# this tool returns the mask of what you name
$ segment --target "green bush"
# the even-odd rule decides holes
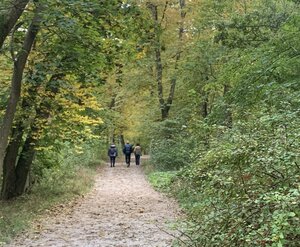
[[[153,172],[148,175],[148,178],[150,182],[156,189],[167,192],[170,190],[170,185],[171,185],[173,180],[177,173],[169,171],[170,172]]]
[[[85,193],[90,189],[94,181],[95,171],[92,169],[82,167],[71,171],[69,170],[62,171],[54,170],[49,170],[45,173],[45,177],[41,179],[39,183],[35,184],[30,192],[12,201],[4,202],[6,201],[0,201],[0,244],[8,242],[17,234],[29,227],[31,222],[39,216],[44,214],[46,209],[50,209],[58,204],[69,202],[76,197]]]
[[[269,129],[269,123],[265,117],[258,120],[249,126],[244,125],[228,131],[230,134],[204,155],[197,163],[185,168],[178,174],[177,181],[173,183],[175,194],[187,211],[191,220],[190,224],[195,226],[188,233],[193,242],[200,246],[297,246],[300,235],[299,219],[300,215],[299,201],[300,197],[300,183],[299,154],[300,146],[297,131],[288,134],[288,141],[282,139],[283,127],[272,122],[273,129]],[[295,129],[300,130],[298,122],[294,121],[290,123]]]
[[[195,145],[190,137],[189,133],[185,131],[186,126],[180,121],[176,120],[165,120],[155,128],[155,134],[153,134],[153,138],[150,147],[150,153],[151,163],[159,170],[178,170],[182,167],[186,165],[191,163],[194,151]]]

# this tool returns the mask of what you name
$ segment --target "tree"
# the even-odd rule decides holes
[[[35,48],[31,55],[25,76],[22,100],[12,132],[9,145],[6,151],[2,190],[2,199],[9,199],[24,193],[24,187],[34,160],[34,156],[38,151],[50,149],[56,145],[60,145],[65,141],[78,145],[86,140],[98,137],[93,133],[102,122],[100,115],[101,107],[99,103],[100,96],[96,97],[97,88],[104,82],[107,75],[114,67],[120,57],[121,51],[129,47],[120,37],[128,35],[125,29],[126,25],[125,21],[131,21],[130,15],[135,13],[121,7],[122,3],[118,1],[106,3],[91,2],[87,5],[78,0],[71,9],[67,3],[48,3],[47,14],[44,14],[42,32],[35,43]],[[108,12],[115,15],[103,15]],[[91,10],[90,6],[93,6],[93,13]]]
[[[0,49],[1,49],[6,38],[14,27],[16,23],[22,14],[26,6],[29,2],[29,0],[13,0],[12,2],[10,1],[5,1],[3,7],[6,7],[6,9],[2,10],[2,14],[0,11]]]
[[[164,95],[163,76],[164,68],[162,58],[162,51],[167,47],[163,47],[163,43],[162,36],[163,30],[162,23],[165,18],[166,12],[171,5],[169,1],[165,1],[160,20],[158,9],[159,5],[149,2],[146,3],[148,9],[150,10],[153,22],[153,31],[152,35],[153,37],[152,44],[154,52],[155,64],[155,68],[154,72],[157,85],[157,90],[161,113],[161,119],[164,120],[168,118],[170,109],[174,98],[176,85],[176,75],[178,68],[178,62],[181,56],[182,50],[183,41],[184,25],[184,20],[186,15],[186,11],[185,9],[186,5],[184,0],[179,0],[178,5],[179,5],[180,17],[178,32],[178,45],[176,53],[174,56],[175,59],[174,64],[174,70],[173,75],[171,75],[169,92],[167,97],[165,100]]]
[[[185,128],[167,128],[177,143],[191,143],[189,152],[186,151],[185,145],[177,145],[176,149],[186,153],[187,158],[191,152],[193,161],[186,165],[182,162],[183,169],[172,178],[176,181],[168,183],[187,207],[190,223],[187,228],[189,239],[187,245],[194,246],[297,246],[299,237],[299,224],[297,220],[300,212],[297,207],[299,199],[299,157],[297,149],[299,149],[299,86],[299,49],[299,6],[288,1],[207,1],[202,2],[195,31],[199,31],[199,35],[190,46],[194,49],[189,55],[182,70],[184,82],[179,85],[181,100],[175,108],[177,113],[176,120],[184,117]],[[209,109],[208,114],[200,115],[198,110],[206,93],[208,97]],[[157,152],[152,155],[160,158],[156,164],[163,160],[166,165],[165,156]],[[208,138],[209,145],[204,147],[203,138]],[[191,109],[183,109],[184,103],[189,105]],[[157,135],[156,143],[164,142]],[[172,152],[173,145],[166,153]],[[154,147],[154,151],[162,149]],[[186,96],[192,101],[185,100]]]
[[[30,25],[28,28],[21,50],[20,50],[15,57],[13,50],[12,54],[12,58],[14,62],[14,67],[13,74],[11,82],[11,89],[10,95],[6,109],[4,117],[2,121],[0,132],[0,166],[1,170],[2,170],[5,153],[12,125],[18,102],[20,97],[21,89],[23,74],[27,59],[31,50],[36,37],[39,30],[42,19],[41,17],[42,7],[41,5],[37,5],[35,9],[34,16]]]

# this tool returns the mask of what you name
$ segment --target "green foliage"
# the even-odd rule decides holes
[[[149,146],[152,162],[158,172],[151,173],[149,179],[154,186],[165,191],[171,191],[180,200],[188,215],[188,220],[184,223],[187,246],[297,246],[300,240],[299,212],[300,150],[300,98],[299,85],[300,71],[299,0],[249,0],[199,1],[188,1],[182,39],[178,41],[178,6],[171,3],[165,7],[165,1],[157,1],[161,29],[155,30],[150,12],[141,1],[126,3],[119,1],[71,1],[65,0],[48,3],[49,11],[44,15],[43,31],[39,36],[29,62],[24,95],[29,94],[34,87],[38,87],[37,96],[32,102],[31,108],[26,110],[27,117],[20,114],[19,119],[24,119],[25,135],[39,105],[49,110],[49,118],[40,117],[37,123],[45,123],[38,134],[39,142],[36,148],[37,153],[33,168],[34,194],[64,195],[66,189],[74,194],[81,193],[71,178],[90,161],[106,156],[106,139],[122,134],[134,140],[142,141],[142,147]],[[166,98],[172,78],[176,78],[176,90],[168,119],[161,121],[156,91],[155,75],[157,71],[153,42],[156,30],[158,34],[163,69],[162,82],[164,90],[160,93]],[[2,84],[0,91],[1,98],[0,107],[5,108],[11,62],[1,55]],[[16,48],[21,43],[24,33],[18,31],[15,36]],[[26,28],[26,18],[33,14],[29,12],[22,17]],[[49,77],[61,75],[51,82]]]
[[[80,146],[75,146],[70,143],[57,143],[54,149],[39,151],[34,163],[30,178],[30,188],[27,188],[30,192],[19,198],[9,202],[0,201],[0,243],[9,241],[11,237],[15,236],[19,232],[30,227],[30,222],[40,215],[44,213],[46,209],[50,209],[59,203],[65,203],[77,197],[86,193],[92,186],[94,182],[95,168],[101,163],[100,159],[98,142],[90,142]]]
[[[52,177],[44,180],[40,183],[35,185],[34,189],[30,193],[9,202],[0,201],[0,245],[9,242],[14,236],[27,229],[31,226],[30,223],[38,217],[46,213],[48,214],[57,205],[63,203],[69,203],[78,196],[87,192],[93,183],[93,178],[95,174],[94,170],[82,167],[74,169],[66,168],[65,175],[61,177],[61,172],[57,172],[48,170],[48,175]],[[58,174],[59,180],[55,179]],[[59,210],[63,210],[61,206]]]
[[[170,186],[173,180],[177,173],[175,172],[167,171],[169,172],[153,172],[148,175],[148,178],[151,184],[157,189],[161,191],[167,192],[170,190]]]
[[[97,142],[89,142],[80,146],[75,145],[75,146],[70,143],[66,142],[67,143],[57,143],[52,149],[46,150],[48,149],[41,150],[38,154],[36,158],[33,166],[32,177],[33,183],[37,183],[39,188],[44,187],[50,190],[46,193],[52,193],[51,190],[55,193],[60,191],[64,193],[69,190],[77,190],[78,188],[71,185],[68,189],[65,185],[65,181],[73,177],[79,172],[77,171],[86,167],[90,167],[92,168],[96,165],[100,165],[100,151]]]
[[[188,56],[182,71],[180,91],[178,94],[179,102],[175,105],[177,126],[162,123],[153,141],[158,147],[164,146],[170,156],[152,154],[158,168],[162,167],[168,169],[181,168],[177,176],[170,180],[173,193],[180,201],[187,213],[188,219],[184,227],[189,240],[183,239],[191,246],[297,246],[300,238],[299,215],[300,147],[299,94],[300,63],[299,56],[299,6],[287,1],[282,2],[270,1],[256,1],[252,3],[244,1],[237,1],[237,6],[224,0],[224,5],[215,6],[212,12],[201,13],[199,29],[203,32],[213,29],[210,37],[200,37],[195,46],[197,52],[193,51]],[[184,161],[184,155],[188,146],[193,154]],[[202,112],[203,102],[207,103],[206,114]],[[205,1],[208,6],[216,5],[215,1]],[[178,126],[186,125],[184,131]],[[243,14],[238,6],[243,6]],[[176,159],[172,165],[172,156]],[[182,116],[185,121],[178,121]]]
[[[79,163],[83,163],[90,158],[90,150],[95,151],[93,141],[104,142],[106,133],[103,127],[104,121],[107,126],[112,117],[104,115],[103,110],[106,105],[104,100],[106,93],[100,89],[114,70],[117,64],[122,65],[122,61],[130,61],[137,54],[135,42],[139,40],[139,27],[144,22],[138,22],[134,24],[138,19],[143,20],[140,14],[140,10],[135,4],[127,5],[118,0],[81,2],[77,0],[47,1],[41,1],[33,4],[40,4],[44,6],[44,10],[41,16],[42,24],[33,49],[29,55],[28,62],[25,69],[21,100],[15,119],[14,128],[22,140],[14,156],[31,157],[27,154],[23,155],[23,151],[28,149],[21,147],[30,139],[29,145],[32,152],[36,154],[33,165],[29,164],[33,171],[32,182],[45,183],[48,188],[53,180],[63,181]],[[8,82],[12,76],[10,55],[20,50],[29,24],[31,20],[33,3],[29,3],[21,18],[13,36],[10,47],[6,47],[0,55],[1,65],[1,81],[6,83],[1,84],[0,95],[1,117],[7,104],[7,93],[10,89]],[[80,157],[69,152],[66,158],[65,153],[67,149],[80,153]],[[10,179],[11,183],[14,183],[14,179]],[[28,158],[30,164],[32,159]],[[28,174],[24,174],[25,179]]]
[[[152,141],[150,147],[151,162],[153,163],[158,170],[177,170],[181,167],[185,165],[190,163],[192,158],[194,146],[189,137],[189,133],[185,131],[186,126],[181,123],[183,122],[176,120],[166,120],[154,127],[154,132],[152,136]]]

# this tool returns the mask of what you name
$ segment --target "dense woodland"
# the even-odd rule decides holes
[[[185,237],[178,241],[188,246],[299,246],[300,238],[300,71],[300,0],[127,0],[92,1],[69,0],[0,0],[0,106],[1,122],[0,139],[1,199],[8,200],[32,192],[36,187],[59,182],[76,169],[105,154],[109,143],[114,142],[121,147],[125,139],[140,143],[163,180],[162,186],[175,196],[186,210],[188,219],[180,225]]]

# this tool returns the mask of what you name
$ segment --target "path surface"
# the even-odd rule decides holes
[[[179,210],[175,202],[155,191],[148,183],[140,167],[133,164],[128,169],[124,164],[117,163],[115,168],[111,168],[107,166],[100,171],[96,180],[94,189],[84,198],[75,205],[68,211],[61,213],[56,216],[41,220],[32,231],[24,234],[12,242],[9,246],[23,246],[27,247],[36,246],[53,246],[57,247],[64,246],[78,246],[82,247],[86,246],[117,247],[145,247],[149,246],[154,247],[171,246],[172,237],[159,228],[169,231],[168,226],[170,222],[174,221],[179,214]]]

